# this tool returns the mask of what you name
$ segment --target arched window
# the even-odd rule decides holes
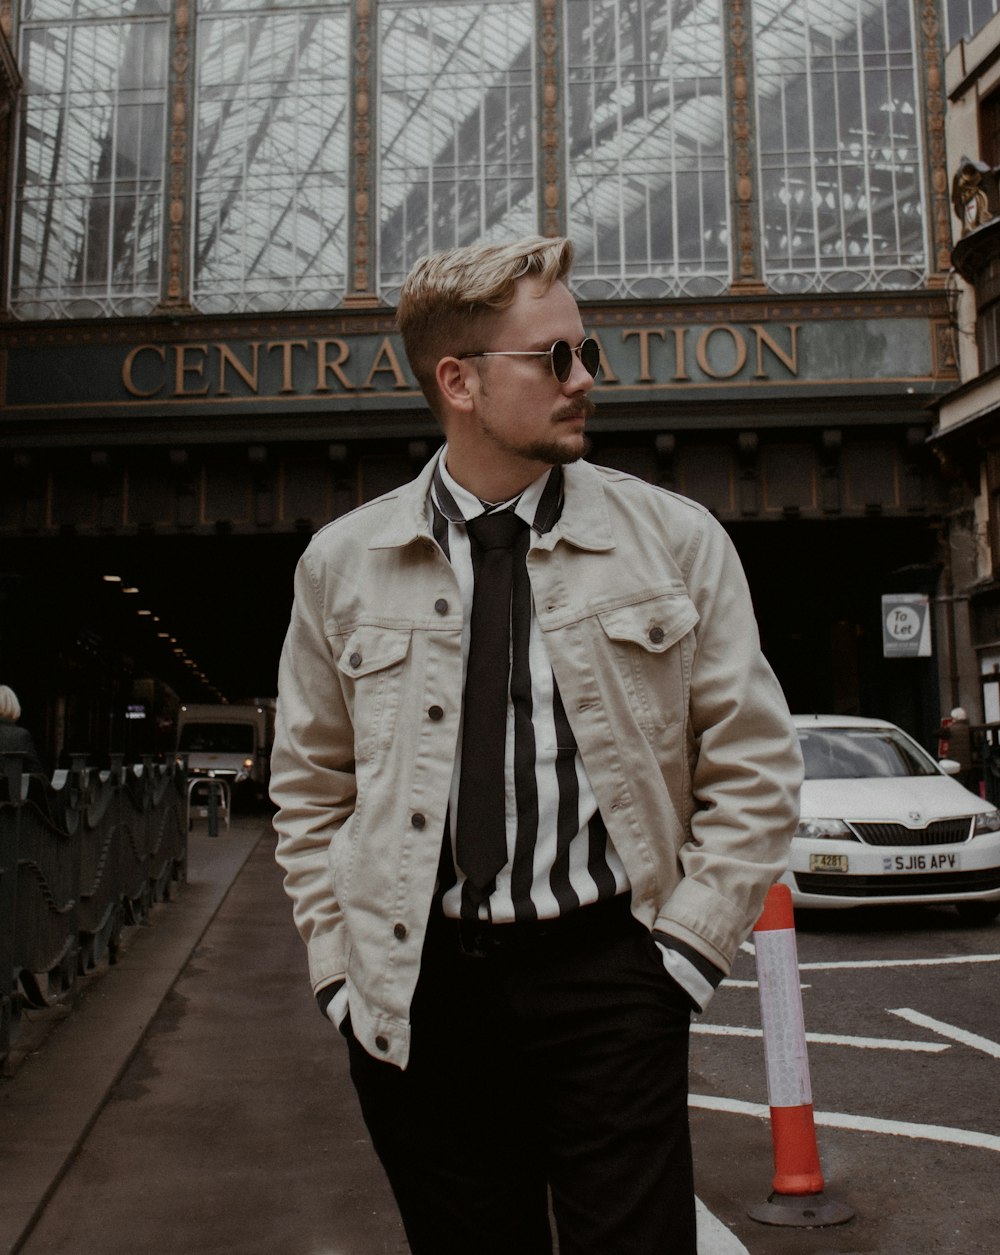
[[[11,286],[11,309],[23,319],[147,314],[159,300],[162,258],[169,0],[25,0],[20,23],[20,71],[23,78]]]
[[[349,70],[349,21],[345,0],[323,0],[322,4],[285,0],[200,0],[197,30],[192,299],[197,309],[212,313],[291,309],[330,308],[342,298],[346,281],[347,221],[347,109]]]

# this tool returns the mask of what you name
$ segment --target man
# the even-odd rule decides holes
[[[303,554],[281,667],[272,781],[281,862],[321,1006],[345,1034],[364,1118],[394,1190],[414,1255],[542,1255],[551,1251],[549,1197],[563,1255],[694,1255],[696,1243],[687,1106],[687,1047],[691,1009],[705,1007],[783,867],[796,813],[801,758],[780,688],[761,654],[744,576],[728,539],[704,508],[623,474],[582,463],[600,354],[565,283],[573,254],[568,240],[538,238],[455,250],[419,261],[403,287],[397,316],[410,363],[448,442],[414,482],[323,528]]]

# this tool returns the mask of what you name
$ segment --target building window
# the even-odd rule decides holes
[[[486,3],[412,3],[392,0],[379,4],[378,188],[380,294],[394,304],[403,279],[415,260],[425,253],[481,240],[507,240],[538,231],[534,80],[535,50],[534,5],[526,0],[492,0]]]
[[[10,278],[10,307],[20,319],[139,316],[153,312],[162,298],[212,314],[328,309],[342,303],[349,269],[391,306],[417,256],[457,245],[564,228],[577,248],[573,288],[585,300],[710,298],[726,294],[733,277],[731,98],[726,66],[729,4],[714,0],[375,0],[364,10],[340,0],[19,0],[19,67],[22,73]],[[744,170],[740,252],[778,293],[913,289],[926,283],[930,266],[917,29],[922,10],[909,0],[746,0],[755,112],[738,138]],[[939,0],[952,32],[985,20],[1000,0]],[[1000,107],[991,99],[983,110],[1000,144]],[[349,185],[352,163],[359,169],[357,198]],[[351,44],[353,13],[365,37]]]
[[[197,309],[212,313],[327,308],[340,302],[346,283],[348,20],[346,5],[327,0],[321,5],[283,0],[280,6],[248,0],[202,0],[198,16],[192,297]]]
[[[945,50],[951,49],[961,38],[967,38],[977,33],[996,13],[1000,7],[1000,0],[944,0]]]
[[[916,288],[927,280],[919,103],[912,4],[907,0],[852,0],[836,5],[795,0],[753,0],[754,41],[765,265],[768,284],[781,291]]]
[[[728,286],[730,267],[720,4],[717,0],[567,0],[565,20],[568,232],[578,248],[573,283],[580,296],[592,299],[714,295]]]
[[[147,315],[159,300],[163,225],[168,25],[168,0],[24,0],[21,16],[19,65],[23,80],[11,292],[11,310],[22,319]]]
[[[979,159],[994,167],[1000,165],[1000,90],[995,90],[981,100],[979,107]]]

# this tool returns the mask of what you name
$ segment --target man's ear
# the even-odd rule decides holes
[[[471,368],[467,362],[455,357],[443,357],[436,365],[435,378],[440,395],[446,406],[464,412],[470,411],[474,404],[474,397],[469,385],[469,376]]]

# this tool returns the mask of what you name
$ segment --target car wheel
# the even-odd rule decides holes
[[[965,923],[971,925],[985,925],[991,923],[1000,913],[1000,902],[992,901],[970,901],[955,904],[960,919]]]

